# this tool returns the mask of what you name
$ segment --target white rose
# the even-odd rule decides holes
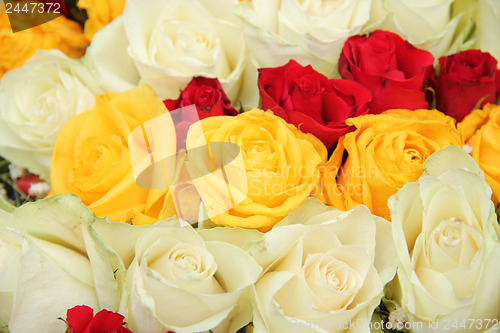
[[[20,166],[26,167],[30,172],[41,175],[43,179],[49,180],[49,171],[54,144],[61,127],[75,115],[90,109],[95,105],[95,95],[102,92],[86,67],[76,60],[71,59],[58,50],[39,51],[21,67],[8,71],[0,81],[0,155]]]
[[[124,305],[129,328],[136,333],[163,333],[170,330],[177,333],[206,331],[210,329],[214,332],[235,332],[251,320],[251,312],[246,295],[250,286],[256,281],[262,269],[247,253],[237,246],[224,241],[227,236],[225,228],[218,228],[207,231],[209,240],[205,241],[189,224],[180,222],[175,218],[153,225],[141,235],[137,241],[135,251],[136,256],[127,273],[127,280],[130,296]],[[220,238],[213,233],[222,232]],[[252,236],[254,231],[248,231]],[[248,232],[240,229],[244,233]]]
[[[264,268],[264,274],[255,285],[254,302],[254,332],[290,332],[294,330],[304,330],[308,332],[346,332],[353,328],[363,332],[370,332],[368,324],[371,320],[373,312],[380,302],[383,292],[384,285],[392,279],[396,270],[396,260],[390,232],[390,223],[383,219],[372,215],[366,207],[360,206],[348,212],[341,212],[310,199],[266,234],[249,251]]]
[[[497,234],[498,224],[491,197],[492,192],[485,180],[482,172],[474,161],[460,146],[449,146],[430,156],[424,165],[424,175],[416,182],[408,183],[387,202],[391,210],[393,237],[400,263],[397,275],[399,283],[394,287],[395,298],[409,314],[410,321],[424,323],[412,325],[415,331],[426,331],[430,326],[434,332],[446,332],[450,324],[458,321],[459,325],[464,320],[470,320],[465,331],[470,332],[481,332],[487,329],[485,323],[490,319],[497,319],[500,313],[500,291],[497,284],[500,279],[500,245]],[[473,319],[484,325],[468,326]]]
[[[118,255],[105,244],[92,227],[94,223],[109,223],[101,219],[97,219],[85,205],[74,195],[61,195],[26,204],[16,209],[12,214],[0,211],[0,297],[0,320],[7,322],[9,331],[13,333],[22,332],[64,332],[66,328],[64,323],[56,318],[66,317],[66,310],[76,305],[85,304],[97,310],[105,308],[112,311],[118,310],[125,273],[125,268]]]
[[[438,0],[422,1],[404,0],[384,0],[384,4],[389,14],[384,23],[376,27],[379,29],[393,31],[401,36],[417,47],[430,51],[436,59],[442,56],[452,54],[471,47],[473,43],[470,35],[474,28],[471,18],[476,8],[476,1],[470,1]]]
[[[255,0],[242,2],[235,7],[235,13],[245,22],[245,32],[249,46],[260,67],[273,67],[285,65],[291,58],[304,65],[311,64],[316,70],[328,76],[333,75],[337,71],[336,67],[343,44],[347,38],[362,31],[363,27],[368,25],[373,21],[378,21],[384,17],[384,12],[377,10],[380,6],[378,0],[339,0],[335,1],[313,0]]]
[[[218,79],[231,101],[235,104],[240,93],[246,61],[246,46],[242,30],[230,11],[236,1],[230,0],[173,0],[169,1],[157,0],[132,0],[127,2],[122,17],[107,26],[95,35],[86,55],[87,60],[95,69],[101,78],[102,82],[108,89],[120,91],[130,89],[132,85],[149,83],[162,99],[173,99],[178,97],[179,93],[194,76],[204,76]]]

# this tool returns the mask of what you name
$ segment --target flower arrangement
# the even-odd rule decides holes
[[[4,0],[0,16],[0,332],[150,333],[215,332],[496,332],[499,328],[500,202],[500,71],[500,44],[490,33],[500,29],[500,3],[489,0],[470,1],[448,0],[419,3],[409,0],[298,1],[294,0],[176,0],[32,1]]]

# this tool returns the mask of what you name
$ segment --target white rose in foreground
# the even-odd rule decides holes
[[[500,290],[497,285],[500,280],[500,246],[497,234],[498,225],[491,197],[492,192],[485,180],[482,172],[474,161],[460,146],[450,146],[432,154],[424,164],[424,174],[417,182],[409,183],[390,199],[388,204],[391,211],[393,237],[400,262],[397,274],[399,284],[395,284],[394,297],[408,313],[415,331],[447,332],[452,323],[467,320],[465,332],[481,332],[486,330],[488,320],[498,319],[500,312]],[[490,327],[497,321],[490,321]]]
[[[263,270],[247,253],[237,246],[224,241],[226,234],[224,228],[217,228],[210,231],[206,242],[189,224],[179,222],[176,217],[166,221],[158,223],[146,230],[137,240],[135,258],[127,271],[127,279],[130,296],[126,302],[124,311],[129,328],[135,333],[164,333],[169,330],[177,333],[210,331],[217,332],[235,332],[251,321],[251,312],[247,298],[248,291]],[[219,229],[222,234],[219,241],[215,234]]]
[[[241,89],[246,60],[246,45],[241,27],[236,24],[237,20],[229,11],[236,1],[230,0],[213,1],[209,0],[132,0],[127,2],[122,17],[104,28],[96,34],[85,58],[96,70],[107,89],[124,91],[134,85],[148,83],[162,99],[175,99],[194,76],[203,76],[213,78],[218,78],[223,88],[232,102],[236,103]]]
[[[8,324],[10,333],[39,332],[46,333],[65,332],[66,326],[58,317],[66,317],[66,310],[76,305],[85,304],[97,310],[105,308],[115,312],[119,307],[122,282],[125,274],[125,268],[117,254],[102,241],[93,228],[93,223],[109,223],[97,218],[81,202],[75,195],[61,195],[26,204],[18,208],[11,214],[0,210],[0,320]]]
[[[425,1],[403,0],[384,0],[384,4],[389,14],[383,24],[377,27],[379,29],[392,31],[398,34],[415,46],[430,51],[436,59],[442,56],[452,54],[471,47],[474,41],[471,37],[474,27],[471,19],[476,7],[476,1],[462,0],[437,0]]]
[[[330,76],[337,71],[336,67],[342,47],[346,39],[361,32],[364,27],[373,21],[377,21],[384,18],[384,10],[379,10],[380,5],[378,0],[343,0],[339,1],[305,0],[256,0],[242,2],[235,7],[235,13],[245,22],[245,32],[249,46],[260,67],[273,67],[285,65],[291,58],[304,65],[311,64],[316,70],[326,75]]]
[[[18,274],[19,261],[21,256],[21,251],[23,244],[27,239],[23,233],[18,230],[20,227],[18,221],[11,215],[0,209],[0,305],[0,332],[2,332],[1,328],[9,322],[11,314],[14,295],[15,285]]]
[[[264,268],[264,274],[255,285],[254,302],[254,332],[291,332],[295,330],[309,332],[347,332],[354,329],[360,332],[370,332],[369,325],[374,309],[379,305],[383,292],[384,285],[392,279],[396,270],[396,260],[390,232],[390,223],[383,219],[372,215],[366,207],[360,206],[348,212],[341,212],[331,207],[327,207],[314,199],[309,199],[283,221],[266,234],[249,251]]]
[[[45,180],[49,180],[49,171],[54,144],[61,127],[75,115],[90,109],[95,105],[95,95],[102,93],[95,81],[86,67],[76,60],[71,59],[58,50],[39,51],[21,67],[7,72],[0,81],[0,155],[17,165],[27,168],[30,172],[41,175]]]

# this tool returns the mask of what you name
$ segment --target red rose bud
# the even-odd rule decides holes
[[[430,52],[416,48],[396,34],[385,31],[378,30],[367,36],[351,36],[345,43],[339,61],[339,72],[342,78],[353,80],[360,83],[371,91],[373,95],[370,113],[378,114],[386,110],[398,108],[414,110],[429,108],[423,90],[425,81],[429,78],[434,60],[433,56]]]
[[[199,119],[203,119],[211,116],[230,115],[237,115],[238,111],[233,107],[231,106],[230,101],[223,90],[218,80],[204,77],[194,77],[182,92],[177,100],[168,99],[163,101],[168,110],[173,110],[193,104],[197,107]]]
[[[168,110],[171,111],[195,104],[197,111],[197,116],[188,112],[181,110],[176,111],[171,115],[174,120],[177,133],[177,150],[185,148],[185,142],[187,131],[192,123],[198,120],[213,116],[229,115],[234,116],[238,114],[237,110],[231,106],[230,101],[223,90],[218,80],[204,77],[194,77],[182,92],[177,100],[169,99],[163,101]]]
[[[69,333],[131,333],[131,331],[123,326],[124,325],[123,321],[124,317],[120,314],[106,310],[102,310],[94,316],[93,313],[93,309],[87,306],[83,305],[81,306],[76,306],[68,310],[67,311],[67,317],[66,321],[68,326]]]
[[[345,119],[362,115],[369,113],[368,104],[371,100],[371,92],[356,82],[348,80],[331,80],[314,70],[310,65],[305,67],[293,60],[284,66],[273,68],[260,68],[258,82],[263,110],[271,110],[286,121],[296,126],[303,132],[312,134],[319,138],[331,152],[339,137],[350,131],[350,127],[345,124]]]
[[[40,179],[38,175],[30,174],[23,176],[15,180],[15,184],[20,191],[27,196],[29,195],[33,198],[37,198],[33,195],[30,195],[30,190],[30,189],[33,184],[40,183],[44,182],[44,181]]]
[[[498,95],[500,94],[500,75],[497,66],[497,60],[488,53],[484,53],[479,50],[469,50],[448,56],[439,58],[440,71],[438,79],[434,73],[430,81],[430,85],[435,90],[436,104],[437,109],[454,118],[459,122],[476,107],[480,108],[488,103],[495,103]]]

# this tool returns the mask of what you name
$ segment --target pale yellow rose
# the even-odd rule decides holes
[[[390,110],[378,115],[370,115],[347,119],[347,124],[355,126],[355,130],[340,138],[338,145],[323,171],[323,193],[317,196],[324,202],[342,210],[349,210],[360,204],[367,206],[374,214],[390,220],[390,214],[387,205],[387,199],[407,183],[418,179],[423,171],[422,166],[424,161],[433,153],[440,149],[452,144],[461,145],[462,141],[456,128],[454,119],[434,110]],[[346,151],[348,156],[344,163],[341,162]]]
[[[0,81],[0,155],[17,165],[26,168],[32,173],[40,175],[44,180],[49,180],[50,167],[54,145],[59,132],[63,125],[77,114],[90,110],[95,104],[95,96],[104,92],[98,85],[88,69],[77,60],[69,58],[58,50],[40,50],[22,66],[11,70],[4,75]]]
[[[249,254],[238,246],[225,241],[229,228],[217,228],[207,231],[207,240],[203,239],[192,227],[175,218],[152,225],[140,235],[135,246],[135,258],[129,267],[127,273],[127,285],[131,296],[123,299],[122,306],[129,327],[134,333],[197,332],[204,332],[210,330],[214,332],[235,332],[251,321],[251,310],[247,294],[263,270]],[[255,239],[253,230],[232,229],[229,237],[239,239],[244,242],[244,238],[250,240]]]
[[[391,227],[389,222],[379,217],[373,216],[366,207],[360,206],[346,213],[324,205],[311,197],[284,220],[263,236],[263,240],[255,242],[249,251],[264,268],[264,273],[256,284],[253,297],[255,332],[277,333],[298,331],[315,332],[353,332],[370,332],[368,327],[374,310],[378,305],[383,294],[384,285],[392,279],[395,273],[397,260],[392,242]]]
[[[101,29],[107,24],[120,15],[121,15],[125,6],[125,0],[80,0],[77,4],[78,8],[85,9],[89,19],[85,20],[84,33],[88,40],[92,40],[95,33]]]
[[[98,97],[94,108],[71,119],[62,129],[56,141],[51,168],[50,180],[52,188],[50,195],[65,193],[76,193],[88,207],[98,216],[107,216],[113,221],[130,222],[134,224],[148,224],[156,222],[160,217],[169,217],[175,214],[174,206],[167,194],[167,189],[152,189],[142,188],[137,185],[133,174],[129,151],[128,139],[131,132],[145,122],[167,112],[165,106],[149,86],[144,85],[122,93],[108,93]],[[175,146],[175,133],[171,133],[171,141],[164,144]]]
[[[1,4],[0,11],[0,78],[10,69],[22,66],[24,62],[33,56],[37,49],[51,49],[55,48],[59,49],[71,57],[78,58],[84,54],[88,41],[84,36],[81,28],[77,23],[62,16],[40,25],[35,26],[29,29],[13,33],[4,4]]]
[[[399,302],[408,315],[408,319],[413,332],[444,332],[451,328],[458,328],[464,332],[483,332],[495,324],[500,312],[498,282],[500,278],[500,243],[498,237],[499,228],[491,197],[491,190],[485,180],[481,170],[471,157],[460,146],[449,146],[433,154],[424,164],[424,174],[416,182],[408,183],[399,192],[389,199],[392,221],[392,231],[399,262],[397,277],[393,292],[393,299]]]
[[[186,142],[188,151],[194,147],[199,147],[209,143],[232,143],[239,146],[243,157],[246,179],[241,179],[245,184],[247,192],[239,203],[231,209],[211,219],[217,224],[228,226],[268,230],[301,204],[316,188],[319,182],[318,166],[326,162],[327,154],[325,146],[315,137],[311,134],[305,134],[272,113],[255,109],[235,117],[225,116],[211,117],[200,120],[201,127],[191,127]],[[227,190],[225,182],[216,187],[208,180],[200,179],[195,185],[200,193],[207,193],[203,200],[220,196],[223,191]],[[226,155],[223,148],[222,156]],[[218,165],[219,161],[213,164]]]
[[[462,122],[457,125],[465,144],[472,147],[472,156],[476,161],[484,172],[487,181],[493,190],[492,200],[497,206],[500,201],[500,147],[498,143],[500,139],[500,107],[492,104],[488,104],[481,110],[476,110],[464,118]]]

